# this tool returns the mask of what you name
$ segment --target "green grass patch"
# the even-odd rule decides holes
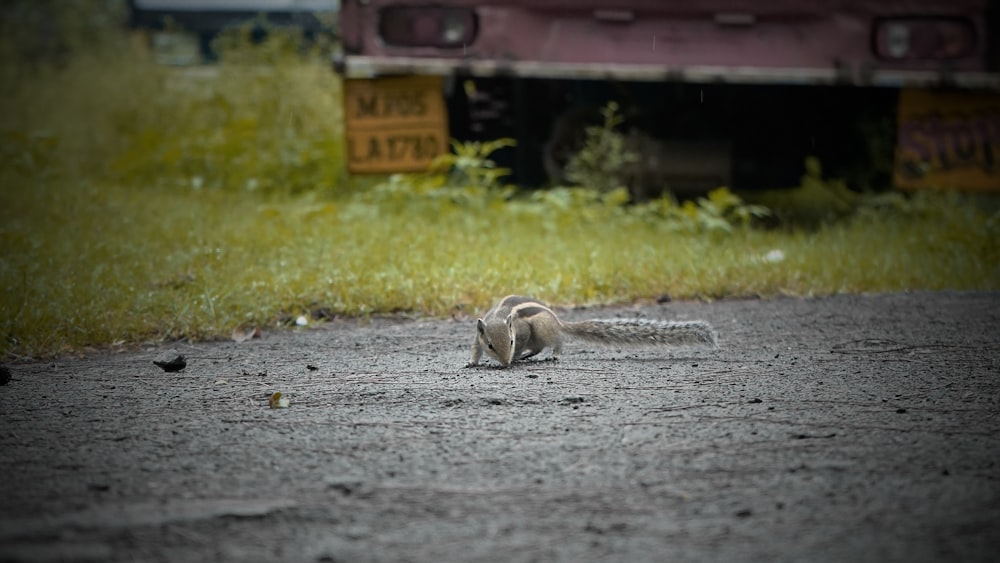
[[[442,316],[478,314],[506,293],[525,293],[559,305],[627,302],[667,295],[677,299],[714,299],[735,296],[809,295],[925,289],[997,289],[1000,285],[1000,221],[979,203],[946,193],[859,198],[835,219],[807,231],[753,227],[758,210],[725,191],[684,207],[667,200],[627,206],[619,190],[562,189],[524,194],[502,185],[483,157],[488,150],[466,146],[431,176],[391,178],[375,185],[352,188],[344,179],[339,83],[322,59],[268,52],[267,65],[245,56],[206,70],[164,68],[120,50],[74,57],[65,67],[24,69],[17,83],[5,85],[0,208],[0,346],[5,354],[36,356],[116,343],[226,337],[239,325],[274,326],[281,319],[302,314],[359,316],[397,312]]]

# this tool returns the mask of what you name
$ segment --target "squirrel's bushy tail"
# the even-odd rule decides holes
[[[564,330],[569,336],[596,343],[630,345],[673,345],[704,344],[717,345],[717,336],[711,325],[704,321],[668,321],[644,319],[609,319],[605,320],[590,320],[578,322],[563,322]]]

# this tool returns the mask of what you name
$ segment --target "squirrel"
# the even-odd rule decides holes
[[[637,346],[648,345],[717,344],[717,336],[711,325],[705,321],[667,321],[640,319],[599,319],[576,322],[562,322],[546,304],[529,297],[510,295],[505,297],[477,321],[477,329],[471,352],[471,360],[466,367],[477,366],[484,351],[505,367],[516,361],[534,356],[551,347],[553,360],[561,351],[564,337],[571,337],[602,344],[616,344]]]

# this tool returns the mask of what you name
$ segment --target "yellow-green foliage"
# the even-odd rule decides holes
[[[822,165],[816,157],[808,157],[805,162],[805,172],[798,187],[760,191],[747,194],[748,198],[770,210],[777,221],[787,226],[813,227],[848,216],[853,213],[858,206],[865,203],[866,197],[849,190],[842,180],[823,180]]]
[[[283,316],[320,312],[354,316],[403,311],[434,315],[476,315],[505,293],[529,293],[556,304],[625,302],[667,294],[680,298],[953,288],[1000,288],[999,220],[962,197],[928,194],[909,199],[893,195],[855,201],[846,217],[805,233],[760,229],[751,225],[762,212],[723,189],[683,206],[666,199],[630,206],[623,190],[560,189],[526,194],[502,184],[502,172],[489,162],[489,152],[503,144],[460,145],[427,176],[396,176],[352,189],[343,180],[339,83],[323,59],[271,51],[258,63],[249,49],[215,67],[188,69],[158,67],[125,48],[76,55],[62,67],[33,66],[3,89],[0,162],[0,347],[5,353],[38,355],[118,342],[225,336],[244,323],[272,326]]]

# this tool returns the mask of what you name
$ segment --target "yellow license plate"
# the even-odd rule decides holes
[[[426,76],[345,79],[344,93],[348,170],[353,173],[386,173],[424,171],[434,158],[448,150],[449,143],[447,115],[444,102],[441,77]]]
[[[955,189],[973,191],[1000,191],[1000,94],[912,89],[904,89],[900,94],[897,125],[897,140],[894,170],[894,182],[897,188],[909,190],[931,188]]]

